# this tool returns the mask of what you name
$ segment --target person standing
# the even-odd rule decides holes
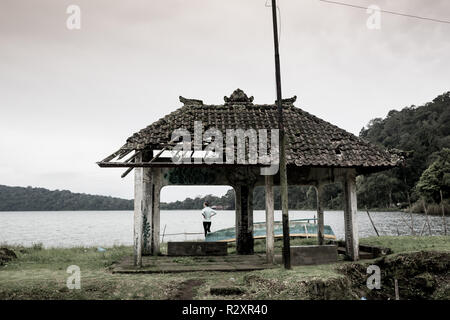
[[[206,238],[207,233],[212,231],[210,229],[211,225],[211,218],[215,215],[217,214],[214,210],[210,208],[208,202],[204,202],[204,208],[202,209],[203,223],[204,230],[205,236]]]

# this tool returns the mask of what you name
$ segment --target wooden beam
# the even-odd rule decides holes
[[[253,164],[249,165],[245,164],[233,164],[221,163],[211,164],[203,163],[199,164],[191,163],[182,163],[178,164],[171,162],[151,162],[153,163],[145,162],[134,163],[114,162],[97,162],[98,166],[104,168],[128,168],[151,167],[209,167],[207,168],[216,167],[227,167],[231,168],[246,167],[258,167],[256,168],[265,167],[269,167],[268,165],[258,164]]]
[[[123,162],[128,163],[134,160],[138,155],[142,154],[142,151],[135,151],[135,153],[130,157],[126,160]]]
[[[371,217],[367,207],[366,206],[366,211],[370,221],[374,229],[377,236],[379,237],[379,233]],[[407,226],[409,226],[406,222],[400,214],[401,217],[404,221]]]
[[[124,178],[135,168],[133,167],[129,168],[121,175],[121,178]]]
[[[120,154],[121,150],[119,150],[115,152],[110,155],[101,161],[102,162],[108,162],[113,159],[117,157]]]
[[[157,158],[158,159],[163,152],[166,151],[167,147],[165,147],[157,153],[156,156],[155,156],[148,162],[149,164],[154,162]]]
[[[152,158],[149,162],[150,163],[154,162],[161,154],[174,144],[175,140],[181,138],[179,137],[175,138],[177,139],[171,139],[173,140],[169,141],[168,145],[166,146],[161,150],[157,153],[157,155]]]
[[[131,152],[134,150],[126,150],[122,152],[119,156],[117,160],[121,160],[123,158]]]
[[[447,233],[447,227],[445,215],[445,210],[443,198],[443,193],[441,189],[440,191],[440,201],[441,199],[440,205],[441,203],[442,216],[444,228],[444,234],[446,237]]]
[[[422,203],[424,210],[426,218],[427,226],[428,224],[429,233],[430,237],[432,235],[432,231],[431,226],[428,215],[428,211],[425,203],[425,199],[423,197],[422,199]]]
[[[135,160],[137,156],[141,155],[143,153],[140,151],[136,152],[135,153],[132,157],[131,157],[125,161],[125,163],[129,163],[130,161]],[[130,168],[128,168],[121,176],[121,178],[125,178],[134,168],[132,167]]]

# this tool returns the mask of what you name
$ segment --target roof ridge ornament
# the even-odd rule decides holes
[[[253,96],[249,97],[244,93],[244,91],[238,88],[229,96],[231,97],[224,96],[224,100],[226,105],[235,104],[253,104],[254,97]]]
[[[203,105],[203,101],[202,100],[194,99],[188,99],[181,96],[179,96],[179,101],[185,105]]]
[[[295,94],[294,96],[290,98],[282,99],[282,104],[292,104],[297,100],[297,96]],[[275,101],[275,104],[277,104],[277,101]]]

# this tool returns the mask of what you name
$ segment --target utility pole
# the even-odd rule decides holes
[[[274,38],[275,60],[276,81],[277,99],[277,103],[279,126],[280,148],[279,152],[280,166],[280,187],[281,195],[282,213],[283,235],[283,257],[285,269],[291,269],[290,252],[290,238],[289,227],[288,204],[288,198],[287,175],[286,167],[285,146],[285,136],[283,120],[282,100],[281,81],[280,64],[277,21],[277,7],[276,0],[272,0],[272,8],[273,28]]]

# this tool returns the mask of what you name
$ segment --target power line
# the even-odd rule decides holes
[[[385,10],[380,9],[379,11],[385,13],[401,16],[418,19],[430,21],[441,23],[450,24],[450,21],[446,20],[442,20],[414,15]],[[319,0],[319,1],[328,3],[333,4],[345,6],[362,9],[367,10],[368,8],[366,7],[352,4],[335,1],[325,0]]]

